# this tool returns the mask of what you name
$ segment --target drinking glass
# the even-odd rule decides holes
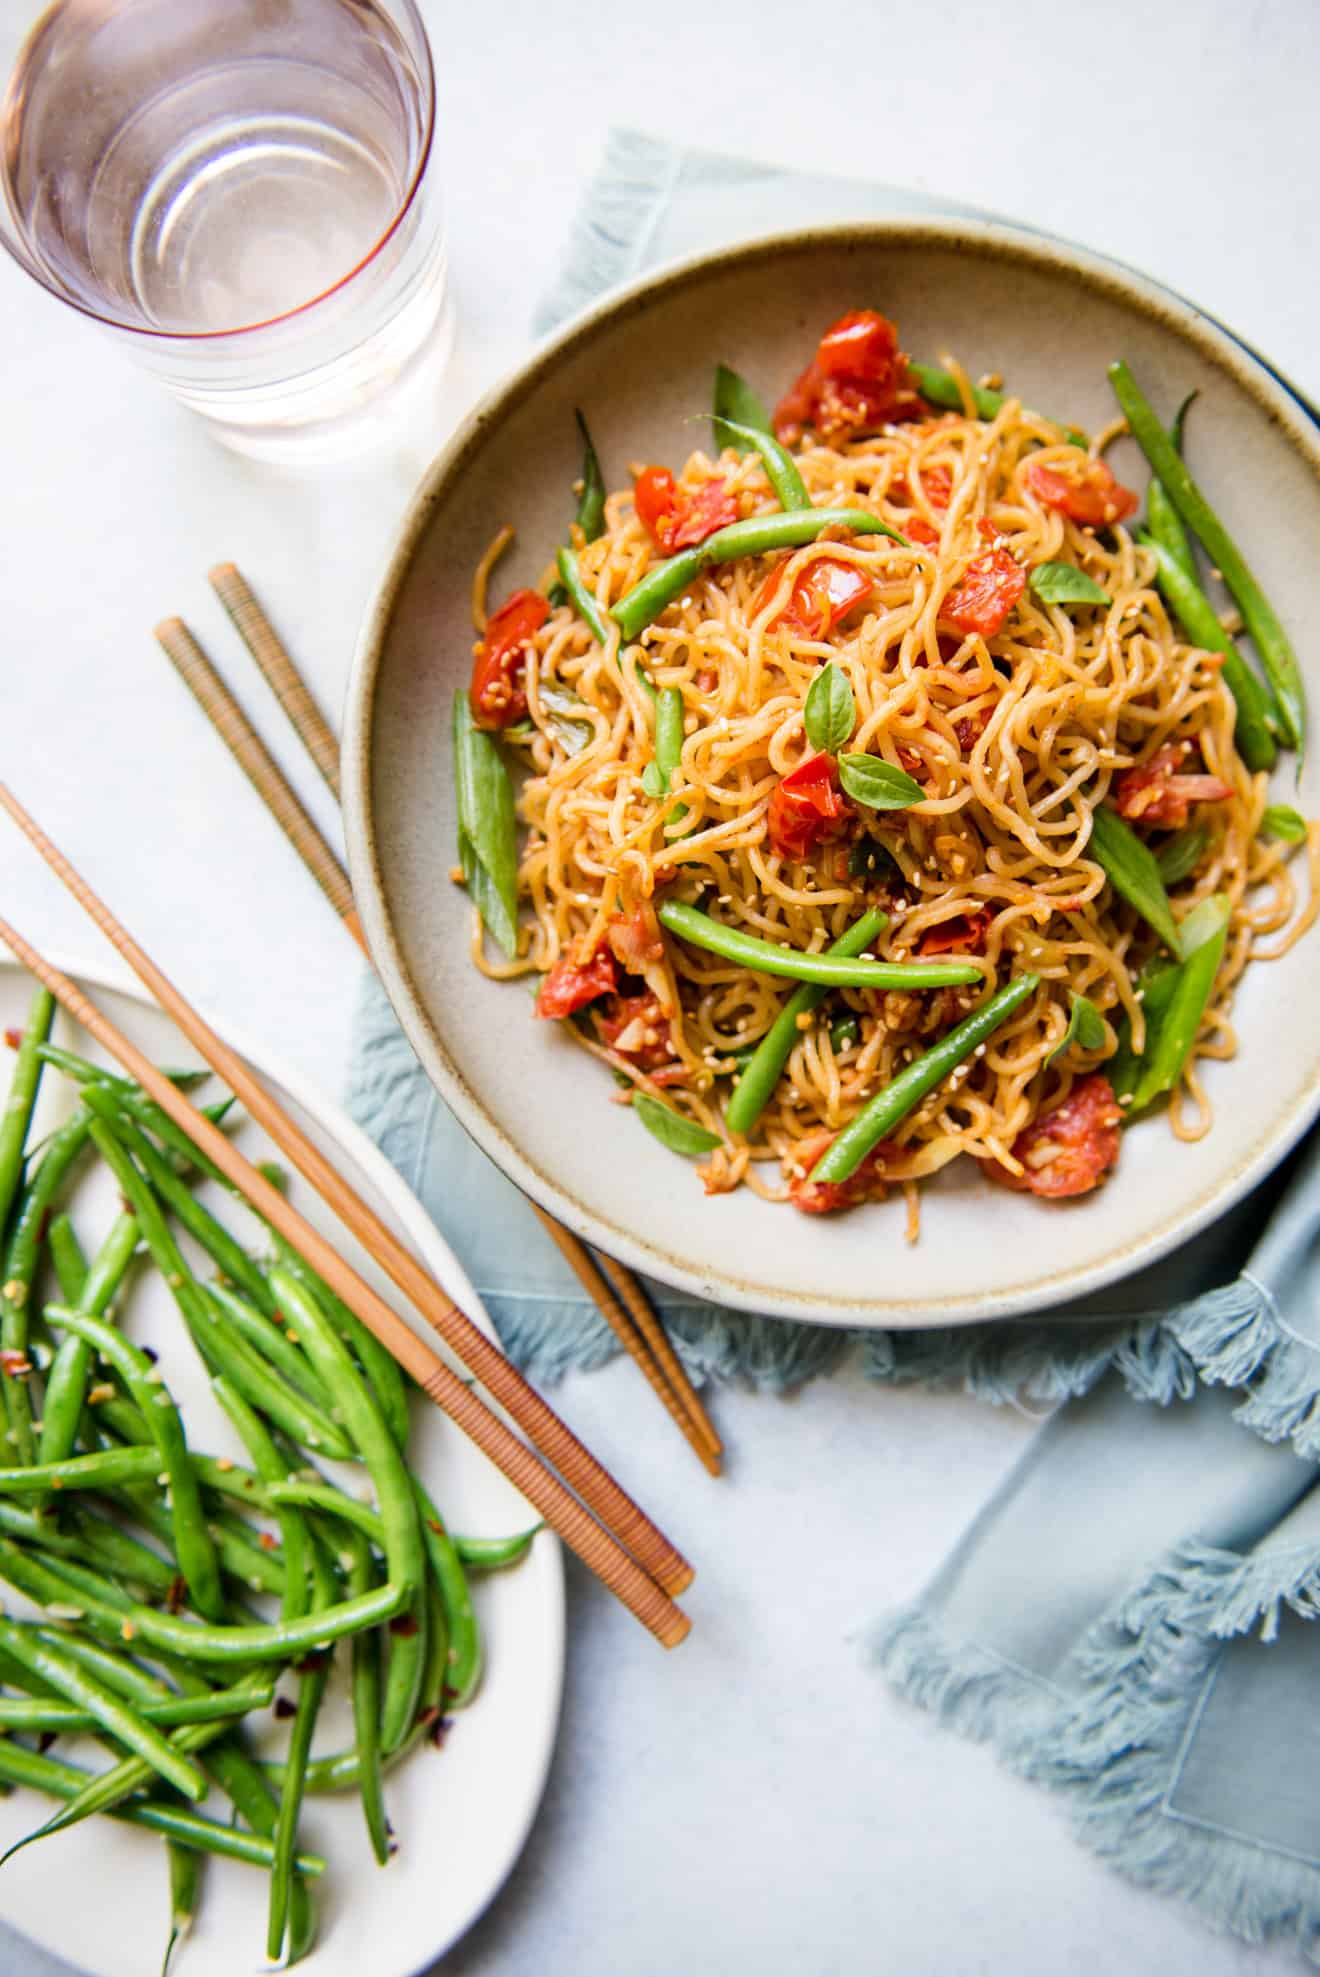
[[[444,241],[431,158],[435,122],[434,71],[425,30],[413,0],[55,0],[22,42],[0,112],[0,240],[17,262],[50,292],[104,327],[234,449],[269,460],[300,461],[340,455],[388,429],[397,394],[438,376],[453,340]]]

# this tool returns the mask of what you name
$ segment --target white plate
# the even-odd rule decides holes
[[[456,1717],[442,1751],[420,1748],[387,1781],[387,1805],[400,1850],[383,1871],[373,1862],[355,1795],[308,1800],[302,1827],[304,1844],[326,1855],[330,1867],[320,1886],[321,1938],[302,1968],[311,1977],[413,1977],[455,1943],[497,1892],[525,1842],[543,1790],[558,1720],[564,1652],[563,1562],[557,1541],[543,1531],[520,1569],[473,1582],[488,1657],[478,1701]],[[0,1912],[10,1925],[93,1977],[135,1977],[158,1968],[167,1931],[168,1897],[164,1849],[156,1837],[100,1819],[30,1848],[3,1873]],[[448,1293],[493,1337],[492,1329],[457,1259],[382,1155],[347,1117],[287,1074],[244,1054],[293,1117],[394,1229],[408,1240]],[[500,1535],[526,1528],[536,1516],[496,1470],[433,1408],[415,1399],[411,1458],[455,1530]],[[259,1869],[210,1861],[198,1921],[179,1963],[185,1977],[226,1977],[263,1967],[267,1878]],[[243,1458],[159,1278],[144,1271],[124,1310],[129,1336],[153,1345],[197,1447]],[[103,1011],[156,1060],[179,1066],[196,1060],[166,1017],[136,993],[108,987],[78,971]],[[95,1245],[116,1210],[116,1193],[104,1173],[91,1169],[70,1199],[85,1249]],[[293,1178],[293,1201],[388,1298],[392,1290],[303,1181]],[[49,1803],[22,1789],[0,1804],[0,1847],[37,1825]],[[21,1023],[32,985],[17,969],[1,965],[0,1028]],[[67,1080],[49,1073],[43,1084],[40,1119],[47,1124],[72,1108]],[[352,1738],[342,1695],[320,1727],[317,1748],[340,1748]],[[264,1158],[271,1149],[257,1129],[246,1123],[235,1137],[246,1152]],[[56,1036],[82,1051],[87,1045],[62,1015]],[[241,1213],[222,1197],[225,1220]]]

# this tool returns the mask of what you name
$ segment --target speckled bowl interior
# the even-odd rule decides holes
[[[609,1075],[531,1013],[526,984],[493,985],[468,960],[468,898],[447,879],[456,842],[449,705],[470,670],[469,586],[474,563],[501,523],[514,523],[519,541],[499,571],[499,589],[534,580],[565,530],[579,455],[572,409],[585,407],[612,486],[641,458],[677,463],[702,441],[714,362],[732,362],[772,399],[800,366],[821,328],[848,307],[877,306],[898,320],[906,349],[931,359],[953,350],[974,374],[995,369],[1029,402],[1094,429],[1114,416],[1105,365],[1124,354],[1156,405],[1169,410],[1195,385],[1201,395],[1189,425],[1188,460],[1245,548],[1293,635],[1315,694],[1320,668],[1314,633],[1314,555],[1320,540],[1320,452],[1314,427],[1256,362],[1206,320],[1145,281],[1077,252],[987,226],[890,223],[781,236],[677,266],[609,298],[546,347],[479,407],[432,466],[410,508],[360,642],[347,711],[344,776],[353,883],[371,949],[394,1006],[429,1075],[479,1144],[518,1184],[582,1236],[671,1284],[745,1308],[844,1325],[930,1325],[1021,1313],[1097,1291],[1219,1221],[1298,1137],[1320,1107],[1320,1019],[1305,946],[1282,963],[1253,968],[1236,1001],[1239,1057],[1207,1071],[1216,1125],[1199,1143],[1180,1145],[1158,1117],[1129,1131],[1115,1177],[1094,1196],[1064,1205],[1004,1194],[961,1161],[926,1188],[921,1242],[907,1246],[899,1200],[831,1219],[809,1219],[748,1193],[706,1199],[693,1172],[610,1101]],[[1140,487],[1147,475],[1127,440],[1110,455],[1122,478]],[[1320,771],[1311,755],[1299,799],[1312,813],[1320,803]],[[1291,759],[1279,772],[1279,795],[1293,796]]]

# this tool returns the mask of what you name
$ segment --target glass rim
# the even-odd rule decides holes
[[[294,307],[254,322],[207,330],[173,330],[125,320],[89,305],[55,285],[29,251],[13,212],[8,172],[0,168],[0,242],[14,263],[54,298],[95,323],[130,336],[178,344],[200,344],[253,335],[298,320],[343,291],[374,262],[402,226],[419,193],[434,147],[437,111],[435,62],[429,36],[414,0],[394,0],[409,16],[419,36],[426,103],[425,127],[418,161],[389,224],[361,258],[333,283]],[[59,5],[62,0],[51,0],[24,38],[19,57]],[[7,119],[12,81],[12,75],[0,103],[0,128]]]

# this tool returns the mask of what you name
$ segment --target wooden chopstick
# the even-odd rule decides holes
[[[333,851],[308,817],[278,764],[268,753],[236,699],[181,620],[171,619],[156,628],[157,639],[218,733],[284,831],[363,953],[371,960],[360,922],[354,909],[350,882]],[[693,1422],[654,1354],[654,1344],[637,1325],[586,1247],[535,1203],[528,1201],[547,1232],[556,1243],[626,1351],[632,1357],[709,1473],[720,1474],[718,1446],[712,1448]],[[645,1311],[653,1333],[661,1331],[648,1307]],[[293,815],[297,828],[290,829],[284,820]]]
[[[711,1474],[718,1474],[722,1443],[699,1396],[637,1277],[614,1259],[605,1258],[605,1276],[586,1246],[533,1203],[537,1214],[629,1354],[633,1356]],[[227,563],[215,566],[208,576],[254,660],[271,686],[300,740],[338,798],[339,792],[338,743],[290,655],[237,566]],[[163,626],[156,634],[230,747],[230,735],[248,728],[245,715],[184,628],[180,628],[207,670],[206,699],[162,636]],[[241,754],[240,764],[277,817],[297,797],[254,734],[260,760],[260,778]],[[656,1384],[645,1354],[648,1347],[689,1425],[671,1408],[665,1384]],[[366,944],[355,912],[349,929],[365,952]],[[303,845],[289,833],[301,856]]]
[[[257,1170],[62,977],[56,988],[53,971],[0,920],[0,935],[86,1026],[133,1074],[264,1216],[298,1248],[423,1387],[520,1488],[600,1578],[668,1645],[684,1637],[688,1624],[666,1595],[683,1591],[694,1576],[690,1565],[500,1351],[444,1293],[421,1265],[143,951],[8,789],[0,783],[2,806],[207,1062],[367,1250],[583,1502],[576,1505],[557,1478],[474,1396]]]

